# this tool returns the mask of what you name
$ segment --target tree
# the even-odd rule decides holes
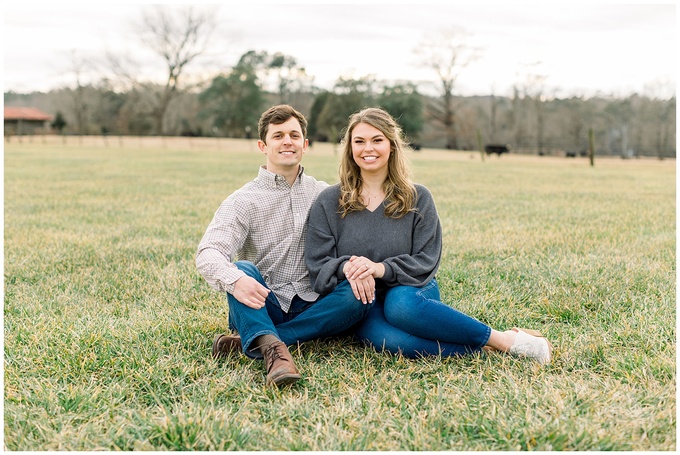
[[[63,134],[63,131],[67,124],[65,120],[61,111],[57,111],[54,119],[51,123],[51,127],[56,130],[59,134]]]
[[[534,111],[536,123],[536,145],[539,155],[545,154],[545,143],[546,117],[545,112],[546,102],[546,84],[547,76],[540,74],[535,70],[529,70],[525,76],[525,83],[523,87],[524,96],[532,106]],[[540,62],[530,65],[531,66],[538,69],[541,65]]]
[[[647,108],[644,117],[645,120],[651,120],[651,127],[643,130],[650,133],[650,149],[654,149],[658,158],[663,159],[667,154],[670,149],[670,142],[674,140],[675,133],[676,117],[676,107],[675,86],[670,80],[660,79],[651,82],[646,85],[644,90],[647,95],[645,99]]]
[[[630,158],[633,151],[631,147],[630,134],[630,125],[634,117],[633,97],[630,96],[624,99],[615,100],[605,108],[604,114],[608,124],[608,129],[610,148],[614,153],[619,153],[623,159]]]
[[[178,17],[174,17],[166,10],[157,6],[154,13],[148,12],[144,14],[142,36],[154,52],[164,59],[168,76],[164,85],[157,97],[157,102],[152,112],[155,122],[156,130],[159,134],[163,134],[163,120],[170,101],[176,96],[181,75],[185,67],[205,52],[213,30],[215,26],[214,15],[213,11],[196,12],[190,7],[180,12]]]
[[[276,75],[278,92],[280,99],[280,103],[294,103],[293,97],[297,94],[310,89],[314,78],[307,74],[304,67],[299,66],[295,58],[278,52],[268,57],[268,71]]]
[[[347,124],[349,116],[369,104],[373,103],[374,98],[373,87],[375,83],[374,78],[370,76],[367,76],[359,79],[339,78],[334,86],[333,93],[329,95],[320,113],[316,125],[317,129],[317,134],[322,134],[326,136],[330,142],[336,143],[340,140],[340,135],[343,129]]]
[[[490,104],[489,127],[489,132],[488,134],[491,142],[496,144],[497,140],[497,121],[498,115],[499,101],[495,95],[495,91],[493,88],[491,94],[489,98]],[[478,138],[478,146],[482,152],[483,150],[479,144],[480,140]],[[482,153],[482,157],[484,154]]]
[[[456,127],[457,119],[456,115],[457,107],[454,103],[454,90],[456,81],[463,69],[478,57],[478,50],[464,43],[468,34],[462,29],[455,27],[441,29],[433,34],[426,35],[414,52],[420,56],[422,65],[433,69],[437,75],[440,86],[441,97],[439,101],[428,105],[431,118],[439,122],[444,128],[446,136],[446,148],[455,150],[458,146],[458,137]]]
[[[102,134],[122,134],[124,131],[120,131],[118,122],[121,111],[127,102],[128,95],[115,91],[108,80],[104,79],[98,84],[95,103],[91,106],[92,120],[94,124],[98,126]]]
[[[414,145],[417,145],[418,139],[424,125],[423,114],[423,101],[414,84],[409,83],[383,87],[383,93],[377,99],[379,105],[390,113],[399,123],[407,139],[411,141]]]
[[[658,158],[663,159],[668,154],[671,147],[671,143],[675,143],[676,129],[675,131],[676,119],[676,97],[674,96],[669,99],[660,101],[660,109],[659,118],[660,128],[655,142]]]
[[[587,127],[592,124],[591,114],[585,109],[587,105],[582,98],[578,97],[572,97],[558,103],[564,106],[566,114],[563,118],[563,133],[566,138],[565,142],[568,144],[568,148],[575,152],[580,152],[590,148],[590,140],[591,130]]]
[[[279,98],[279,103],[286,104],[294,103],[294,99],[295,95],[311,90],[312,83],[314,78],[306,73],[306,69],[298,65],[297,61],[294,57],[278,52],[271,54],[266,51],[260,51],[250,50],[243,55],[240,60],[240,64],[248,64],[259,79],[264,90],[269,90],[273,93],[277,93]]]
[[[74,51],[72,51],[70,60],[71,70],[75,76],[76,88],[69,91],[72,101],[73,112],[75,117],[76,129],[77,134],[81,136],[88,133],[88,117],[87,119],[88,104],[85,99],[85,88],[82,81],[84,72],[90,68],[90,60],[79,55]]]
[[[538,154],[543,155],[546,151],[546,102],[548,98],[546,91],[546,76],[539,73],[541,62],[525,65],[527,69],[518,75],[520,80],[514,84],[513,112],[512,117],[514,121],[515,135],[515,144],[521,148],[529,145],[529,139],[526,135],[527,131],[535,131],[535,146]],[[532,116],[533,113],[533,121],[530,120]]]
[[[119,57],[109,55],[109,59],[116,73],[139,93],[138,99],[148,105],[148,114],[153,118],[153,129],[156,134],[164,134],[164,119],[170,103],[177,95],[181,87],[180,83],[187,67],[205,53],[216,24],[214,10],[197,11],[190,7],[174,10],[157,4],[155,7],[144,12],[141,23],[136,27],[142,44],[162,59],[165,65],[166,74],[165,83],[156,83],[138,80]],[[141,96],[146,93],[150,96]]]
[[[209,88],[200,94],[199,100],[203,106],[202,115],[212,117],[213,128],[228,136],[235,137],[241,137],[249,132],[257,129],[257,124],[265,98],[255,71],[259,60],[251,51],[242,56],[237,64],[228,75],[221,75],[213,79]]]
[[[507,113],[508,117],[508,123],[512,132],[513,147],[522,148],[526,146],[528,130],[528,109],[526,105],[526,98],[523,97],[520,89],[517,85],[513,85],[513,95],[511,101],[511,110]]]
[[[332,92],[326,91],[324,90],[316,95],[312,104],[310,115],[308,121],[308,137],[312,140],[316,140],[324,142],[328,141],[328,137],[318,132],[318,120],[323,109],[329,98],[333,95]]]

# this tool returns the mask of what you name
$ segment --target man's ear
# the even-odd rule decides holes
[[[262,140],[258,140],[257,143],[258,148],[262,151],[260,152],[266,153],[265,151],[266,145]]]

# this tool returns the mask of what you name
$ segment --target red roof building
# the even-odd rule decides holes
[[[43,112],[38,109],[29,107],[4,107],[4,120],[17,120],[40,121],[51,121],[53,117]]]
[[[14,135],[28,135],[37,133],[42,134],[48,131],[49,127],[48,123],[54,118],[36,108],[26,107],[5,107],[4,109],[4,132],[5,136]]]

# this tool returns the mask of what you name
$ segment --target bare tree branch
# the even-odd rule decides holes
[[[151,114],[154,120],[156,134],[164,134],[163,123],[169,105],[181,88],[181,78],[187,66],[192,63],[206,52],[216,25],[215,19],[216,15],[213,9],[199,11],[190,6],[182,9],[173,10],[161,5],[157,5],[143,13],[141,22],[138,26],[138,33],[143,44],[164,60],[167,74],[164,84],[153,90],[155,100],[151,109]],[[155,85],[146,84],[134,79],[118,59],[113,68],[136,88],[149,90]]]
[[[457,27],[450,27],[426,35],[414,52],[419,55],[422,65],[433,69],[439,79],[442,102],[442,109],[432,109],[430,114],[436,116],[437,120],[443,124],[446,132],[447,140],[447,148],[457,148],[456,111],[453,100],[453,93],[457,78],[465,67],[478,58],[480,50],[465,43],[468,36],[466,31]]]

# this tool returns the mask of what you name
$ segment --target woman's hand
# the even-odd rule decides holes
[[[380,263],[375,263],[364,257],[356,256],[352,256],[342,269],[351,286],[356,298],[360,300],[365,304],[372,302],[375,298],[375,278],[381,278],[384,274],[384,265]]]
[[[385,270],[383,263],[375,263],[367,258],[360,256],[352,256],[349,261],[345,265],[343,271],[348,280],[363,280],[369,277],[380,278],[384,275]]]
[[[354,294],[357,299],[362,301],[363,304],[367,304],[371,302],[375,299],[375,281],[373,277],[369,275],[367,278],[361,279],[348,279]]]

